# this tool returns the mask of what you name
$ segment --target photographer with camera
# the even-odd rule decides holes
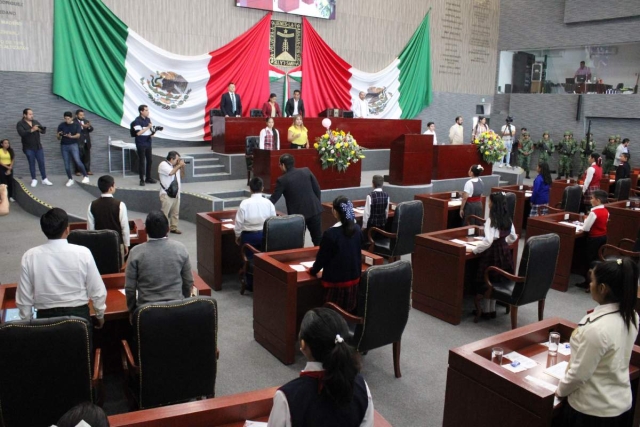
[[[155,179],[151,178],[152,154],[152,136],[158,131],[164,130],[162,127],[154,127],[149,117],[149,110],[147,105],[141,105],[138,107],[139,115],[131,124],[131,131],[133,136],[135,133],[135,141],[138,158],[138,165],[140,181],[140,186],[145,186],[145,183],[158,183]],[[146,159],[146,168],[145,166]]]
[[[45,161],[43,147],[40,141],[40,134],[44,134],[47,130],[38,121],[33,118],[34,114],[30,108],[23,109],[23,119],[17,123],[16,127],[17,131],[21,138],[23,151],[27,157],[31,176],[31,187],[36,187],[38,182],[36,178],[36,161],[37,161],[43,184],[49,186],[53,185],[47,178],[45,167]]]
[[[185,163],[178,152],[174,151],[170,151],[167,156],[165,161],[161,162],[158,168],[158,172],[160,180],[161,189],[159,195],[163,212],[169,221],[170,232],[176,234],[183,234],[178,228],[180,201],[181,178],[184,171]]]
[[[498,167],[503,167],[506,158],[506,164],[508,168],[512,168],[510,162],[513,143],[513,138],[516,131],[516,127],[512,123],[513,119],[510,115],[506,119],[506,123],[501,129],[501,135],[504,145],[507,150],[507,153],[503,159],[502,158],[498,164]]]

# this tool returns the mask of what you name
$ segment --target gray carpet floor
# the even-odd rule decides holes
[[[471,298],[465,301],[465,314],[460,325],[454,326],[416,310],[411,310],[407,327],[403,336],[401,364],[403,378],[394,378],[391,346],[371,351],[363,359],[363,374],[370,387],[376,409],[394,426],[442,426],[447,369],[448,350],[510,329],[510,318],[500,307],[497,319],[474,324],[471,312],[473,305]],[[253,339],[252,316],[252,295],[239,295],[239,284],[234,277],[227,277],[221,292],[213,292],[219,307],[219,347],[221,352],[216,387],[217,396],[281,385],[297,376],[304,365],[304,357],[300,354],[293,365],[286,367]],[[27,213],[14,203],[9,216],[0,217],[1,232],[0,283],[13,283],[19,279],[21,257],[26,250],[47,241],[39,229],[39,219]],[[56,184],[52,187],[37,186],[33,191],[36,196],[53,205],[59,206],[78,216],[85,217],[88,204],[93,198],[79,186],[64,187],[65,177],[58,176],[49,178]],[[572,286],[567,293],[551,290],[548,295],[545,311],[545,318],[557,316],[576,322],[595,304],[583,290]],[[183,220],[179,226],[185,234],[169,237],[185,244],[189,251],[194,269],[196,264],[196,230],[194,225]],[[519,309],[519,325],[525,325],[537,321],[537,303]],[[130,212],[130,218],[144,218],[145,213]],[[109,413],[122,405],[106,406]],[[571,282],[579,282],[582,278],[574,276]],[[117,389],[115,385],[107,391]]]

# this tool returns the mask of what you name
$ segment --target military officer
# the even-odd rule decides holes
[[[532,140],[531,140],[529,132],[527,131],[522,133],[522,136],[519,142],[519,148],[518,161],[519,165],[526,173],[526,179],[530,179],[530,161],[531,155],[534,149],[534,145]]]
[[[617,136],[611,135],[606,146],[604,148],[602,152],[604,158],[602,170],[603,174],[606,175],[613,169],[613,164],[615,159],[616,151],[618,144],[616,141]]]

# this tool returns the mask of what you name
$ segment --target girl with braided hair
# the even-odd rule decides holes
[[[361,229],[355,222],[355,217],[352,202],[344,196],[338,196],[333,202],[332,213],[338,221],[335,225],[324,232],[314,265],[309,271],[311,275],[317,275],[319,271],[323,270],[321,279],[325,292],[325,302],[333,302],[348,312],[354,312],[357,304],[357,291],[361,273]]]
[[[349,332],[347,325],[343,318],[334,311],[326,308],[315,308],[306,313],[301,323],[300,332],[300,349],[307,359],[307,363],[299,378],[294,379],[279,389],[274,396],[274,402],[267,427],[311,426],[326,427],[344,426],[349,427],[374,427],[374,408],[370,391],[363,377],[359,374],[360,366],[359,356],[347,342],[345,338]]]

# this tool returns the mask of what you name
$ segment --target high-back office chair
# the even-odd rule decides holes
[[[562,201],[556,204],[556,206],[554,207],[549,206],[548,211],[550,213],[571,212],[574,213],[580,213],[580,206],[582,198],[582,187],[578,185],[567,186],[563,191]]]
[[[619,180],[616,182],[614,192],[611,198],[609,198],[609,202],[623,201],[629,199],[631,190],[631,178],[625,178]]]
[[[177,403],[203,397],[214,397],[217,371],[217,301],[210,297],[197,297],[181,300],[145,304],[137,308],[133,314],[134,346],[130,347],[127,341],[122,340],[123,350],[122,359],[125,370],[125,390],[131,402],[136,404],[141,409]]]
[[[508,304],[511,315],[511,324],[513,330],[517,327],[517,319],[518,307],[537,301],[538,305],[538,316],[539,320],[543,319],[544,306],[547,293],[553,283],[560,246],[560,237],[556,234],[548,234],[531,237],[527,240],[521,260],[517,277],[497,267],[491,266],[485,271],[484,278],[487,289],[483,297],[496,300],[503,303]],[[481,314],[481,296],[475,298],[476,310],[476,317],[474,321],[478,320]],[[491,282],[490,273],[496,273],[503,277],[499,281]]]
[[[100,350],[96,349],[94,366],[91,365],[89,335],[91,331],[89,323],[84,319],[72,316],[26,321],[13,321],[0,325],[0,397],[0,425],[5,427],[48,426],[54,425],[64,413],[76,405],[88,401],[102,405],[102,368]]]
[[[505,196],[507,208],[507,210],[513,222],[515,211],[516,201],[516,197],[515,193],[509,192],[505,192]],[[465,217],[465,224],[468,225],[470,224],[471,220],[476,220],[474,221],[483,225],[486,220],[485,218],[481,218],[475,215],[470,215],[467,217]]]
[[[371,227],[368,232],[369,250],[374,253],[387,258],[391,262],[399,258],[403,255],[412,253],[414,249],[415,236],[422,233],[423,215],[424,214],[422,201],[417,200],[399,203],[396,207],[395,212],[391,227],[391,231],[388,232],[376,227]]]
[[[411,302],[412,274],[411,263],[402,260],[388,264],[370,267],[363,273],[358,291],[357,315],[353,316],[334,303],[326,303],[325,306],[339,312],[347,322],[356,324],[355,331],[350,341],[357,351],[363,353],[389,344],[393,344],[393,352],[394,372],[397,379],[401,377],[400,363],[401,343],[402,335],[408,320]]]
[[[247,185],[249,185],[253,168],[253,153],[256,148],[259,148],[259,136],[247,136],[245,140],[245,157],[247,169]]]
[[[87,247],[91,252],[101,275],[106,274],[119,273],[122,269],[123,265],[123,261],[121,257],[121,252],[119,236],[117,232],[112,230],[72,230],[67,239],[69,243]]]
[[[250,112],[250,117],[263,117],[263,113],[261,109],[251,109]]]
[[[640,252],[636,251],[635,252],[636,246],[640,246],[636,241],[624,237],[618,244],[617,246],[612,244],[606,244],[600,247],[598,255],[600,260],[603,261],[614,259],[624,256],[632,258],[638,263],[640,260]]]
[[[303,248],[305,241],[305,223],[304,216],[300,215],[288,215],[268,218],[263,225],[263,231],[262,250],[259,250],[253,246],[247,243],[241,247],[241,254],[243,262],[243,266],[240,272],[241,289],[240,293],[244,294],[246,287],[246,275],[253,275],[253,265],[252,258],[254,254],[262,252],[270,252],[283,250]],[[250,252],[251,256],[247,256]]]

